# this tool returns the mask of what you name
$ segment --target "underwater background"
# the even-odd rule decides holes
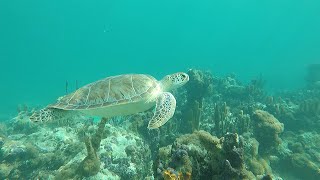
[[[247,179],[260,178],[287,179],[320,179],[320,134],[319,129],[320,99],[319,85],[320,79],[320,1],[314,0],[228,0],[224,1],[204,0],[169,0],[155,1],[139,0],[131,1],[127,0],[67,1],[60,0],[52,1],[31,0],[27,1],[9,0],[0,0],[0,121],[7,125],[0,126],[0,147],[4,150],[0,154],[0,179],[18,179],[24,176],[28,179],[59,177],[73,177],[63,174],[55,174],[57,169],[61,170],[78,153],[67,148],[86,149],[81,138],[69,148],[70,139],[78,139],[80,126],[74,124],[70,127],[79,127],[72,130],[62,127],[56,128],[50,140],[33,138],[32,133],[44,133],[47,129],[29,123],[28,118],[30,113],[53,102],[59,97],[66,94],[66,81],[69,93],[77,88],[108,76],[130,73],[147,73],[160,80],[165,75],[181,71],[187,72],[190,77],[190,86],[200,91],[194,91],[188,86],[174,93],[178,104],[176,114],[160,134],[164,139],[159,138],[156,143],[146,135],[146,123],[136,123],[148,119],[150,112],[143,114],[142,120],[134,116],[128,118],[135,127],[130,126],[130,122],[114,118],[108,126],[111,137],[102,141],[112,146],[104,146],[102,155],[125,147],[128,156],[126,143],[136,147],[135,152],[151,156],[144,159],[137,154],[136,158],[154,164],[143,168],[143,162],[130,160],[137,165],[136,173],[120,174],[128,166],[124,161],[114,162],[104,156],[99,158],[107,169],[123,179],[140,179],[153,176],[157,179],[174,179],[175,175],[181,179],[207,179],[199,174],[214,172],[213,167],[216,162],[198,162],[197,166],[210,167],[199,170],[197,175],[188,171],[191,166],[194,172],[195,161],[189,151],[185,139],[206,139],[206,141],[223,147],[224,155],[216,157],[207,149],[210,158],[233,157],[232,151],[217,138],[231,139],[242,135],[248,144],[260,144],[261,152],[251,155],[237,142],[236,147],[244,150],[245,158],[236,169],[244,167],[254,175],[247,176],[237,171],[239,176],[227,175],[220,168],[218,175],[208,175],[209,179],[234,178]],[[183,153],[189,153],[191,165],[184,170],[172,172],[161,166],[171,166],[164,148],[176,141],[183,145],[175,147],[170,145],[171,151],[179,154],[170,156],[172,161]],[[34,158],[40,152],[45,155],[38,159],[53,160],[44,154],[60,153],[61,158],[46,170],[41,169],[47,163],[43,161],[27,165],[21,155]],[[264,134],[257,132],[256,127],[261,127],[260,120],[270,122],[261,132],[274,134],[274,138],[264,144]],[[51,144],[62,141],[68,152],[58,150]],[[166,159],[159,167],[155,167],[155,157]],[[199,86],[198,81],[213,87],[214,91]],[[117,135],[123,125],[127,134]],[[98,124],[94,120],[92,134],[97,130]],[[292,171],[286,171],[278,166],[289,166]],[[137,141],[123,140],[124,137],[132,137]],[[239,119],[245,124],[240,126],[234,121]],[[208,148],[197,141],[193,145]],[[114,141],[126,142],[115,147]],[[35,169],[22,171],[26,165]],[[274,148],[272,152],[266,150],[269,146]],[[51,143],[38,145],[38,141]],[[191,98],[198,93],[202,97]],[[12,140],[20,143],[13,146]],[[306,175],[298,176],[293,171]],[[14,147],[18,154],[12,154]],[[188,107],[197,111],[187,111]],[[235,134],[225,135],[228,131]],[[302,142],[295,145],[299,138]],[[111,167],[106,164],[118,164]],[[17,167],[9,164],[20,164]],[[89,126],[86,119],[85,127]],[[187,118],[188,123],[182,123]]]
[[[10,0],[1,0],[0,5],[0,44],[1,112],[2,116],[10,114],[17,104],[22,103],[44,104],[50,102],[65,92],[65,80],[70,81],[70,86],[75,84],[76,79],[82,85],[111,75],[129,73],[148,73],[160,78],[166,74],[178,71],[184,71],[189,68],[200,68],[211,71],[216,74],[236,73],[241,79],[248,80],[260,74],[267,80],[267,85],[271,90],[295,88],[303,86],[303,79],[306,67],[310,63],[319,62],[320,36],[320,2],[315,0],[302,1],[298,0],[273,0],[263,1],[245,0],[211,1],[207,0],[195,1],[188,0],[184,1],[175,0],[153,1],[138,0],[134,1],[107,1],[99,0],[94,2],[88,1],[48,1],[34,0],[26,1]]]

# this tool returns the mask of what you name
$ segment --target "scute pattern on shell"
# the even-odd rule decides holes
[[[57,103],[50,105],[50,107],[67,110],[80,109],[90,109],[100,107],[105,107],[113,105],[138,101],[143,98],[150,96],[153,90],[158,87],[158,83],[156,79],[151,76],[142,74],[128,74],[122,75],[108,77],[104,79],[94,82],[83,87],[70,94],[58,99]]]

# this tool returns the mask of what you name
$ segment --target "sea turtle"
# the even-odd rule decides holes
[[[149,122],[148,127],[150,129],[154,129],[159,127],[166,123],[173,115],[176,107],[176,101],[173,95],[168,91],[182,86],[189,81],[189,76],[185,73],[179,72],[177,73],[165,76],[161,81],[157,81],[154,77],[144,74],[127,74],[108,77],[86,85],[67,95],[58,98],[57,102],[37,111],[30,116],[30,120],[34,122],[45,122],[61,118],[72,115],[77,112],[87,115],[98,116],[107,118],[110,117],[133,114],[145,111],[156,105],[154,115]]]

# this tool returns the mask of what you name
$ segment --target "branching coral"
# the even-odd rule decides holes
[[[265,85],[266,81],[263,78],[261,74],[260,76],[255,79],[251,80],[251,83],[246,87],[250,97],[254,99],[258,99],[260,100],[264,98],[265,96],[263,89]]]
[[[197,130],[199,130],[200,120],[201,116],[202,106],[198,101],[191,101],[193,102],[189,102],[188,111],[185,112],[184,116],[185,120],[188,124],[189,128],[191,132]]]
[[[225,101],[224,103],[220,104],[216,103],[214,108],[214,112],[212,117],[214,125],[214,133],[219,137],[220,137],[229,132],[234,133],[242,134],[249,131],[251,127],[251,120],[249,115],[243,113],[243,110],[239,110],[241,111],[235,116],[230,112],[230,108],[227,105]]]
[[[102,118],[98,126],[98,128],[95,134],[90,137],[85,137],[85,143],[87,151],[87,155],[82,161],[79,165],[73,164],[64,168],[57,174],[55,178],[58,179],[81,179],[84,177],[92,176],[96,174],[100,171],[100,162],[99,158],[97,154],[98,150],[99,149],[101,140],[105,131],[104,130],[107,120],[107,118]]]
[[[183,112],[183,118],[185,121],[182,131],[188,133],[192,132],[199,129],[203,103],[203,98],[211,93],[213,88],[212,89],[212,84],[213,78],[211,74],[196,70],[190,69],[188,73],[190,80],[186,86],[187,94],[187,102]]]
[[[238,125],[237,128],[238,126],[238,133],[241,134],[245,133],[250,131],[251,127],[251,119],[249,115],[248,114],[244,114],[243,110],[240,110],[240,112],[237,117],[237,121],[236,121]]]
[[[229,109],[226,104],[226,103],[221,104],[223,105],[215,104],[214,110],[213,119],[215,125],[214,127],[216,135],[220,137],[227,132],[230,131],[230,127],[232,122],[231,121],[229,117],[228,118]]]
[[[320,99],[318,98],[313,98],[311,99],[312,98],[305,100],[304,101],[300,103],[299,108],[299,113],[301,113],[305,115],[306,116],[311,116],[311,117],[313,116],[320,115]]]
[[[105,125],[107,121],[107,118],[102,118],[99,124],[97,132],[94,134],[92,138],[88,137],[85,140],[86,147],[87,151],[87,156],[80,164],[77,170],[80,175],[87,177],[85,176],[90,176],[94,175],[98,173],[100,169],[100,161],[97,155],[97,152],[100,146],[100,144],[104,131]]]

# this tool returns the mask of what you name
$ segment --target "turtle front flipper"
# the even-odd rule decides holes
[[[164,93],[160,94],[157,100],[156,105],[154,116],[152,118],[149,122],[148,127],[148,129],[154,129],[158,128],[166,123],[174,114],[176,106],[176,101],[174,97],[171,93],[167,92],[162,92]]]

